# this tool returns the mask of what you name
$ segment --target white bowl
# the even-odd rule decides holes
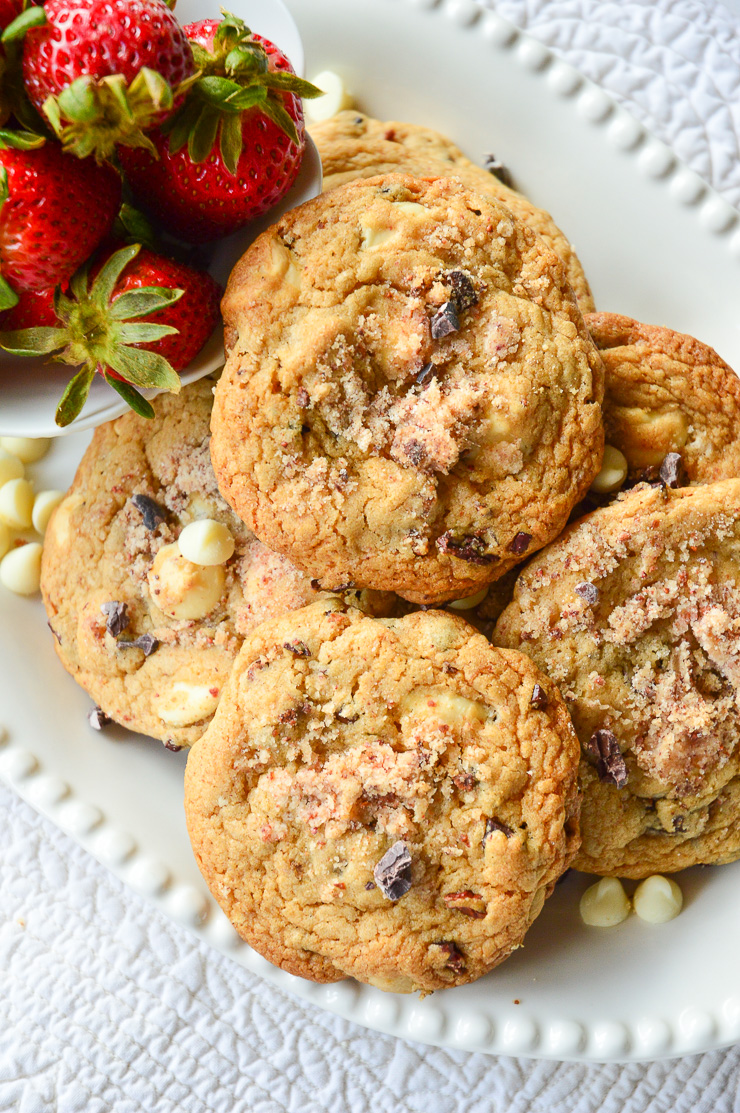
[[[57,406],[67,383],[74,373],[74,368],[43,359],[15,357],[0,351],[0,436],[53,437],[94,427],[127,411],[127,404],[97,375],[88,399],[79,417],[65,429],[58,428],[54,419]],[[322,186],[321,163],[314,144],[308,138],[305,156],[296,182],[279,204],[267,214],[233,235],[210,245],[207,269],[223,286],[234,265],[257,235],[287,211],[319,194]],[[232,0],[226,6],[245,21],[251,29],[278,44],[290,59],[297,73],[303,74],[304,60],[302,43],[293,19],[280,0]],[[224,364],[221,324],[180,377],[185,385],[209,374]],[[181,0],[177,7],[178,20],[183,24],[206,18],[219,18],[221,5],[215,0]],[[145,391],[148,398],[157,391]]]

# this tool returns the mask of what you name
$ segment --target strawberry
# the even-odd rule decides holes
[[[24,8],[23,0],[0,0],[0,30],[5,30],[8,25],[14,21]]]
[[[118,156],[137,199],[166,229],[191,242],[199,242],[230,234],[274,206],[287,191],[297,175],[305,147],[303,113],[299,96],[319,96],[319,90],[296,76],[287,58],[274,44],[250,32],[241,20],[227,14],[223,21],[204,20],[185,27],[201,76],[194,84],[178,114],[150,135],[159,159],[142,150],[121,149]]]
[[[56,325],[58,321],[54,307],[54,288],[35,291],[24,291],[19,294],[18,302],[14,307],[0,315],[0,327],[4,330],[16,330]]]
[[[164,0],[46,0],[41,16],[33,17],[33,25],[26,29],[23,50],[23,77],[32,104],[45,115],[66,148],[81,157],[93,154],[99,159],[107,158],[118,144],[152,148],[143,131],[163,121],[176,105],[178,96],[196,72],[189,41]]]
[[[97,247],[111,227],[120,204],[121,186],[120,177],[110,165],[97,165],[89,160],[84,162],[64,153],[57,143],[18,133],[0,132],[0,309],[10,308],[18,298],[14,291],[47,289],[67,280]],[[29,149],[17,146],[25,142]],[[3,148],[4,143],[16,144]]]
[[[57,288],[54,294],[55,326],[35,327],[1,333],[0,345],[18,356],[52,354],[57,361],[80,367],[65,391],[56,413],[58,425],[66,426],[81,412],[95,374],[99,372],[139,415],[152,418],[154,410],[135,387],[156,388],[177,393],[181,388],[177,372],[186,368],[210,336],[219,319],[220,287],[208,274],[159,255],[136,244],[115,250],[98,263],[93,278],[87,265],[71,277],[68,294]]]

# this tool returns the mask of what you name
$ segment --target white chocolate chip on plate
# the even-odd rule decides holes
[[[313,84],[323,91],[323,95],[314,99],[305,99],[304,104],[304,111],[308,121],[317,122],[331,118],[341,111],[352,107],[353,101],[341,77],[335,71],[325,70],[316,75],[312,80]]]
[[[677,916],[682,909],[683,899],[682,891],[676,882],[661,875],[653,875],[641,882],[634,893],[633,902],[636,913],[644,921],[655,924],[665,923]]]
[[[487,596],[489,589],[488,584],[475,594],[467,597],[450,601],[447,606],[455,610],[468,610],[473,608],[482,602]]]
[[[31,528],[34,493],[31,483],[24,478],[16,478],[4,483],[0,489],[0,519],[12,529],[23,530]]]
[[[187,560],[180,552],[178,543],[162,547],[157,554],[147,577],[153,601],[162,612],[176,619],[193,620],[203,618],[215,608],[222,598],[225,586],[225,573],[220,565],[206,567]]]
[[[0,447],[16,456],[24,463],[33,463],[39,461],[48,451],[52,441],[48,438],[37,438],[4,436],[0,438]]]
[[[605,877],[587,889],[583,894],[580,901],[580,913],[583,920],[588,926],[603,927],[613,927],[626,919],[630,912],[630,902],[619,879]]]
[[[8,526],[4,522],[0,521],[0,560],[8,552],[11,542],[11,534]]]
[[[604,451],[604,455],[601,469],[595,478],[590,489],[597,494],[608,494],[619,490],[627,477],[628,469],[627,459],[621,451],[613,446],[606,444]]]
[[[25,472],[25,468],[23,463],[18,456],[6,450],[0,446],[0,487],[11,480],[24,477]]]
[[[17,547],[9,551],[0,562],[0,583],[15,593],[21,595],[32,595],[39,591],[42,549],[41,543],[31,542]]]
[[[208,566],[220,565],[230,559],[235,549],[235,542],[232,534],[225,524],[208,518],[194,521],[183,528],[178,540],[180,552],[188,560],[197,565]]]
[[[52,514],[64,498],[64,491],[50,489],[39,492],[34,499],[32,513],[32,523],[35,530],[43,536],[45,532]]]

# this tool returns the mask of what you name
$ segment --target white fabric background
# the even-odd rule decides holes
[[[351,1113],[591,1113],[740,1113],[740,1048],[665,1063],[593,1067],[445,1052],[372,1033],[292,999],[203,946],[128,891],[71,841],[0,784],[0,808],[4,817],[0,864],[0,1109],[23,1113]],[[580,70],[603,85],[731,202],[740,208],[740,0],[728,0],[733,9],[712,0],[496,0],[496,10],[554,48]]]

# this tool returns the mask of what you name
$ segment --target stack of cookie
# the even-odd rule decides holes
[[[177,748],[192,744],[186,776],[186,813],[195,855],[213,893],[245,939],[284,969],[324,982],[351,975],[386,989],[427,991],[476,979],[517,948],[558,877],[572,862],[587,871],[635,876],[739,856],[734,820],[740,773],[736,695],[740,680],[738,554],[740,383],[712,351],[692,339],[594,310],[577,255],[550,217],[430,130],[344,113],[316,128],[327,190],[261,235],[233,271],[223,303],[227,361],[222,377],[158,400],[152,424],[129,415],[99,430],[48,530],[42,584],[58,654],[96,701],[96,723],[108,716]]]

